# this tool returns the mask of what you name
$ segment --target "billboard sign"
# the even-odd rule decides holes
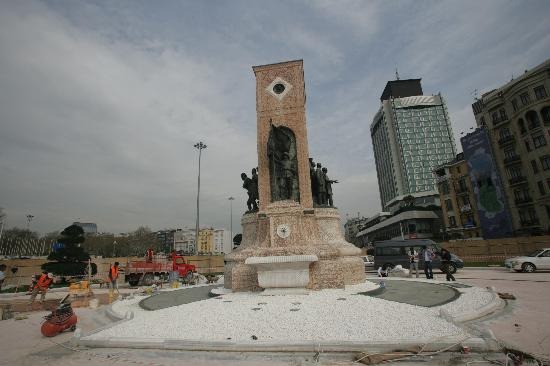
[[[506,202],[506,200],[499,175],[494,161],[487,130],[483,128],[478,128],[477,130],[461,138],[461,142],[471,181],[476,200],[483,236],[487,239],[507,237],[512,235],[512,225]]]

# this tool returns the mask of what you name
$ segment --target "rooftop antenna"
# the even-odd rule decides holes
[[[397,66],[396,64],[395,73],[396,80],[400,80],[400,79]]]

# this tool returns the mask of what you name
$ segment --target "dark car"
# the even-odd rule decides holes
[[[419,260],[418,264],[420,269],[424,269],[424,259],[421,254],[423,246],[431,248],[434,253],[439,253],[441,250],[437,243],[429,239],[411,239],[407,240],[392,240],[378,241],[374,243],[375,253],[375,268],[383,267],[383,269],[392,268],[399,264],[405,268],[409,268],[410,262],[408,253],[411,246],[419,254]],[[463,268],[465,263],[457,256],[451,253],[451,260],[448,265],[451,273],[455,273],[458,268]],[[433,268],[441,268],[441,257],[437,255],[432,261]]]

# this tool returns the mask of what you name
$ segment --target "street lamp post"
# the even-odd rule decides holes
[[[198,180],[197,201],[197,206],[196,223],[195,244],[195,252],[196,256],[198,254],[198,250],[199,226],[199,208],[200,186],[201,156],[203,148],[204,149],[206,149],[207,145],[206,145],[201,141],[200,141],[194,145],[195,148],[199,150],[198,174]]]
[[[30,223],[35,216],[31,214],[27,214],[29,215],[26,215],[27,221],[27,230],[30,230]]]
[[[230,201],[230,235],[231,235],[230,237],[231,251],[233,247],[233,231],[232,214],[232,203],[234,199],[232,196],[227,199]]]
[[[116,244],[117,244],[116,240],[114,240],[113,245],[113,258],[117,257],[116,256]]]

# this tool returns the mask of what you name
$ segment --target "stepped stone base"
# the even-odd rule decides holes
[[[225,257],[225,287],[234,291],[259,291],[263,289],[259,283],[257,269],[244,262],[251,257],[292,256],[308,255],[315,256],[319,259],[309,264],[309,280],[306,287],[309,289],[340,288],[365,281],[365,275],[363,262],[360,257],[360,249],[345,241],[342,234],[339,212],[334,208],[318,208],[306,210],[302,209],[297,202],[281,201],[271,204],[264,212],[245,214],[242,219],[243,237],[240,247]],[[283,224],[290,229],[290,235],[284,239],[277,235],[277,227]]]

